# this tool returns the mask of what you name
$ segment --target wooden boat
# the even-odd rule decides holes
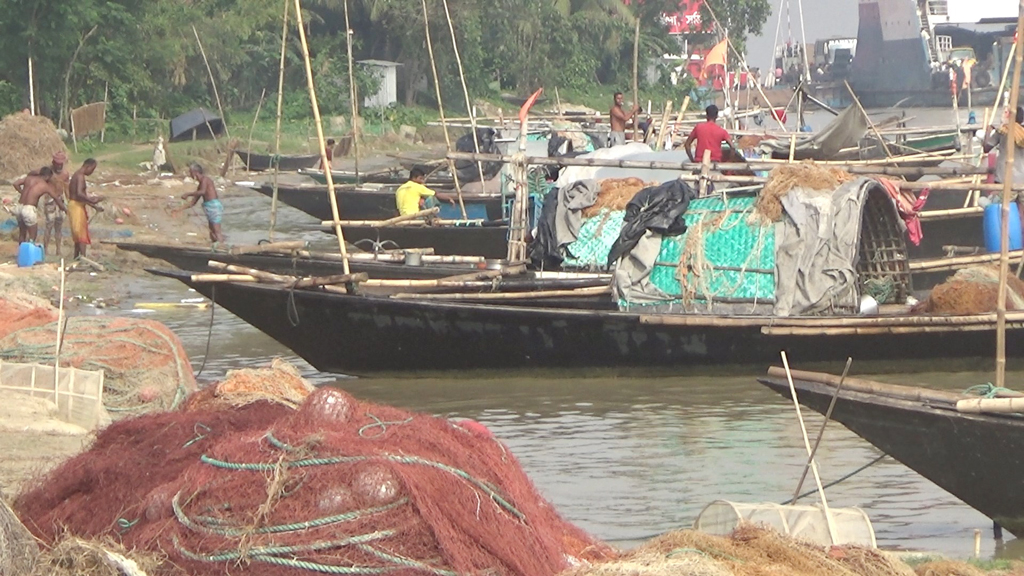
[[[957,402],[967,397],[960,394],[924,388],[892,385],[847,378],[843,384],[832,418],[889,455],[979,511],[1018,537],[1024,536],[1024,495],[1012,489],[1024,474],[1024,419],[1018,414],[974,414],[958,411]],[[794,383],[799,403],[825,414],[840,380],[835,376],[810,372],[793,371]],[[761,383],[789,399],[791,394],[784,370],[772,367],[767,377],[758,378]]]
[[[360,173],[358,179],[354,171],[332,169],[331,173],[334,184],[386,184],[399,185],[407,181],[409,176],[409,170],[401,167],[394,167]],[[444,174],[438,175],[432,174],[427,177],[426,184],[432,188],[441,189],[454,189],[454,182],[451,176]],[[326,185],[326,176],[323,170],[304,167],[299,173],[311,178],[319,184]]]
[[[273,170],[276,163],[279,170],[286,172],[294,172],[302,169],[315,167],[320,161],[320,154],[300,155],[275,155],[261,154],[245,150],[235,150],[235,153],[246,166],[248,171],[264,171]]]
[[[474,222],[464,225],[422,225],[383,227],[361,226],[342,226],[345,240],[367,251],[374,251],[374,246],[385,249],[433,248],[435,255],[461,255],[480,256],[491,259],[499,259],[507,257],[509,228],[507,221],[497,220],[478,223]],[[324,231],[333,234],[333,229]]]
[[[931,370],[941,361],[988,356],[995,329],[995,315],[952,317],[924,316],[834,317],[792,317],[645,314],[641,312],[561,309],[540,305],[510,306],[499,303],[471,304],[433,299],[400,299],[289,289],[265,284],[195,282],[188,272],[154,272],[177,279],[209,297],[215,285],[218,303],[298,354],[320,371],[353,374],[468,369],[620,367],[638,369],[673,367],[691,370],[749,370],[751,365],[769,364],[783,348],[802,361],[838,361],[850,356],[900,362],[895,368],[905,372],[917,360]],[[1024,313],[1008,313],[1007,349],[1017,357],[1024,349]],[[288,318],[297,312],[300,320],[297,327]]]
[[[343,220],[382,220],[397,216],[394,187],[366,185],[361,187],[345,186],[335,189],[335,195]],[[288,186],[278,185],[278,201],[308,214],[320,221],[333,220],[331,209],[326,186]],[[464,198],[468,218],[502,219],[502,195],[467,195]],[[461,218],[461,213],[458,208],[442,202],[440,218],[451,219]],[[265,196],[272,197],[274,188],[270,183],[252,188]]]

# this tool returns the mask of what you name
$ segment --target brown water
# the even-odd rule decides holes
[[[689,377],[685,375],[636,378],[597,376],[582,378],[548,372],[533,376],[496,374],[459,378],[356,379],[320,374],[282,346],[218,307],[201,380],[215,380],[232,368],[265,365],[273,356],[291,359],[316,384],[335,384],[362,398],[441,415],[467,417],[481,421],[510,446],[543,494],[554,502],[564,516],[602,538],[627,546],[661,531],[690,526],[702,507],[717,499],[751,502],[783,502],[791,497],[806,457],[792,404],[756,383],[757,372],[744,377]],[[958,558],[972,554],[974,529],[982,529],[984,557],[997,554],[988,520],[900,463],[887,459],[827,491],[831,506],[863,508],[872,519],[881,546],[934,550]],[[817,457],[824,483],[835,480],[876,458],[881,453],[839,425],[831,425]],[[232,243],[249,243],[262,239],[270,201],[254,193],[233,191],[226,199],[225,225]],[[203,365],[210,319],[209,311],[155,311],[145,316],[165,322],[181,336],[197,371]],[[174,280],[149,278],[133,281],[131,301],[173,301],[196,296]],[[991,373],[944,373],[882,377],[893,382],[927,382],[934,387],[958,389],[992,380]],[[285,206],[278,217],[284,234],[331,244],[311,226],[311,218]],[[1024,546],[1011,541],[999,554],[1021,556]],[[821,416],[805,412],[810,430],[818,429]],[[1021,382],[1024,373],[1012,373],[1009,382]]]

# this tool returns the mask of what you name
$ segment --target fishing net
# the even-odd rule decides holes
[[[54,322],[58,316],[57,310],[45,300],[25,294],[8,292],[0,301],[0,338],[4,338],[11,333],[25,328],[43,325]]]
[[[623,211],[631,199],[640,191],[648,187],[657,186],[657,183],[649,183],[635,177],[626,178],[610,178],[599,181],[600,189],[597,199],[593,205],[583,210],[583,218],[591,218],[598,216],[603,210],[618,211]]]
[[[830,193],[843,183],[856,178],[841,169],[825,167],[811,163],[800,164],[782,165],[772,170],[765,185],[760,192],[755,208],[755,214],[769,222],[776,222],[782,219],[783,209],[781,198],[794,188],[800,187],[808,190],[826,192]]]
[[[167,554],[168,563],[195,575],[310,573],[375,574],[387,572],[450,575],[470,573],[541,575],[557,573],[569,567],[570,559],[592,560],[611,557],[612,551],[558,516],[553,507],[540,496],[515,459],[485,428],[359,401],[339,390],[327,388],[312,393],[296,412],[277,403],[258,402],[234,409],[149,415],[116,423],[99,435],[94,448],[59,469],[18,501],[30,527],[45,538],[53,533],[45,529],[63,523],[72,534],[93,537],[116,534],[127,547]],[[158,468],[139,482],[125,473],[129,462],[134,470]],[[224,419],[241,411],[252,415],[241,422],[226,426]],[[79,487],[91,493],[82,499]]]
[[[196,386],[188,357],[176,335],[160,322],[129,318],[95,317],[71,317],[65,323],[60,354],[61,365],[83,369],[105,371],[103,403],[114,418],[149,411],[170,409],[177,406]],[[21,362],[53,364],[55,356],[57,322],[23,328],[0,339],[0,358]]]
[[[221,408],[243,405],[258,401],[278,402],[294,408],[300,404],[316,389],[302,377],[297,368],[283,359],[274,359],[268,368],[234,370],[228,371],[224,380],[201,390],[189,396],[185,405],[186,410]]]
[[[853,546],[815,546],[751,524],[741,526],[728,537],[713,536],[694,531],[678,531],[663,535],[613,561],[578,567],[566,572],[561,576],[631,576],[636,575],[667,576],[680,574],[706,576],[912,576],[914,572],[905,564],[877,550]]]
[[[43,116],[33,116],[22,111],[5,117],[0,122],[0,179],[10,180],[21,176],[30,171],[50,164],[53,154],[67,151],[51,120]]]
[[[997,311],[999,271],[997,266],[977,266],[959,270],[944,283],[934,287],[928,297],[912,309],[913,313],[965,315],[989,313]],[[1024,310],[1024,282],[1010,274],[1007,280],[1006,310]]]
[[[122,541],[130,548],[138,547],[132,537],[136,534],[130,528],[150,517],[163,517],[185,469],[195,464],[209,444],[222,438],[255,430],[263,431],[292,410],[280,404],[258,402],[228,410],[207,410],[153,413],[117,421],[100,431],[88,450],[68,460],[36,481],[25,483],[26,488],[14,502],[14,509],[27,527],[45,543],[54,544],[67,532],[79,538],[94,539],[119,536],[123,532],[127,538]]]

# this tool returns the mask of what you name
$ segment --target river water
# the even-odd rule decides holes
[[[757,372],[741,377],[689,377],[682,371],[675,376],[631,377],[545,373],[444,378],[411,376],[397,379],[360,379],[321,374],[279,344],[217,306],[209,346],[209,357],[205,357],[211,313],[203,310],[149,312],[145,316],[167,323],[182,339],[202,382],[219,379],[229,369],[267,364],[274,356],[292,360],[313,383],[337,385],[361,398],[441,415],[467,417],[484,423],[511,448],[538,487],[566,517],[597,536],[625,547],[663,531],[690,526],[702,507],[717,499],[745,502],[782,502],[791,498],[807,456],[792,404],[756,383]],[[989,520],[901,464],[888,458],[828,490],[830,506],[863,508],[872,519],[880,546],[929,550],[961,558],[972,555],[974,529],[982,529],[982,556],[1024,556],[1024,547],[1011,540],[1004,549],[993,542]],[[880,452],[836,423],[828,428],[817,458],[824,483],[836,480],[880,456]],[[232,243],[251,243],[264,238],[269,201],[263,196],[236,188],[225,194],[225,227]],[[127,303],[175,300],[196,296],[176,281],[156,277],[133,280]],[[961,389],[993,379],[991,373],[943,373],[882,376],[878,379],[902,383],[926,382],[936,388]],[[302,237],[331,247],[329,239],[311,227],[310,218],[284,205],[279,214],[280,229],[286,238]],[[818,414],[805,411],[809,430],[816,431],[822,419]],[[1020,381],[1024,373],[1011,373],[1008,382]],[[814,487],[809,476],[804,489]],[[856,360],[851,373],[859,374]]]

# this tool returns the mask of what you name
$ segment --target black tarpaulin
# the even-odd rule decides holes
[[[202,139],[211,138],[216,135],[221,135],[224,131],[223,119],[219,116],[202,108],[197,108],[176,117],[170,121],[170,142],[175,142],[196,139]]]

